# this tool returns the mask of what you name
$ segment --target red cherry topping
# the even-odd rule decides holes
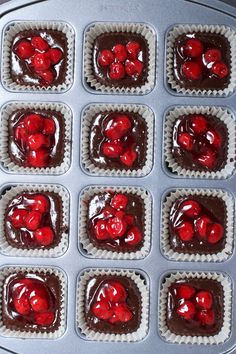
[[[178,137],[178,144],[183,148],[188,151],[191,151],[193,147],[193,140],[190,134],[186,133],[181,133]]]
[[[120,320],[114,313],[111,318],[108,319],[108,322],[112,324],[114,324],[120,322]]]
[[[121,44],[118,44],[114,46],[112,50],[114,54],[116,59],[119,61],[124,62],[126,60],[127,56],[127,51],[125,46]]]
[[[190,61],[186,61],[182,66],[182,70],[183,74],[187,79],[192,80],[197,80],[201,79],[202,73],[202,67],[196,62]]]
[[[106,293],[105,291],[108,300],[115,303],[118,302],[123,302],[125,301],[127,297],[127,293],[124,287],[120,282],[116,281],[110,281],[106,289]]]
[[[196,221],[196,230],[200,238],[205,239],[207,235],[207,229],[209,225],[211,222],[210,218],[207,218],[209,217],[203,215],[198,219]]]
[[[38,134],[33,134],[28,137],[28,145],[31,151],[32,150],[37,150],[44,146],[47,146],[48,144],[48,140],[46,136],[40,133],[36,133]]]
[[[104,142],[102,146],[102,151],[105,156],[109,158],[119,158],[123,151],[123,149],[122,145],[120,141],[116,140],[117,141],[112,141]]]
[[[131,59],[137,59],[138,55],[140,51],[141,50],[140,45],[138,42],[133,41],[129,42],[126,46],[126,48],[128,53],[128,57]]]
[[[13,296],[13,302],[16,312],[21,315],[27,315],[31,312],[31,308],[29,302],[28,296],[26,294],[22,294],[19,298],[14,298]]]
[[[110,64],[110,68],[109,77],[113,80],[117,80],[121,79],[125,77],[125,70],[123,64],[119,62],[118,62]]]
[[[142,239],[142,233],[140,231],[137,227],[132,227],[128,232],[126,238],[125,237],[125,242],[129,245],[134,246],[132,245],[136,245],[140,243]]]
[[[127,224],[132,226],[133,224],[134,226],[135,221],[134,216],[129,214],[126,214],[124,217],[125,220]]]
[[[34,232],[34,236],[39,245],[47,246],[51,244],[53,244],[52,243],[54,239],[54,233],[51,227],[47,226],[46,226],[39,228]]]
[[[184,285],[180,285],[177,289],[177,293],[179,298],[182,299],[188,300],[192,298],[196,292],[195,288],[189,285],[183,284]]]
[[[105,49],[104,51],[103,49],[99,55],[98,60],[99,65],[102,66],[109,66],[112,62],[113,64],[113,62],[115,58],[114,53],[113,55],[112,51],[108,50]]]
[[[16,52],[17,56],[21,59],[27,59],[34,55],[34,49],[28,40],[21,40],[18,44],[16,48]]]
[[[210,309],[212,306],[213,301],[212,294],[208,291],[206,291],[202,290],[197,293],[195,297],[196,302],[201,308],[206,309]]]
[[[192,223],[185,221],[187,222],[183,222],[176,228],[179,236],[182,241],[189,241],[193,238],[194,234],[194,229]]]
[[[46,311],[48,312],[36,313],[35,314],[35,322],[37,325],[44,326],[50,326],[53,322],[55,318],[55,316],[54,312],[50,311]]]
[[[229,69],[225,63],[221,62],[218,62],[214,64],[211,69],[212,73],[216,75],[220,78],[223,78],[229,75]]]
[[[53,80],[54,80],[54,76],[55,76],[53,71],[51,70],[41,70],[43,71],[39,71],[38,70],[37,75],[41,77],[41,78],[44,83],[49,85],[52,84]]]
[[[198,312],[196,316],[199,321],[200,321],[202,325],[213,326],[211,325],[215,324],[215,314],[213,310],[211,309],[207,310],[202,310]]]
[[[26,116],[24,120],[24,124],[28,133],[30,134],[34,134],[42,131],[43,123],[44,121],[42,117],[38,114],[30,114]]]
[[[127,150],[120,156],[120,158],[121,162],[126,165],[126,166],[131,167],[135,161],[137,157],[137,152],[135,151],[131,148]]]
[[[223,238],[224,233],[224,229],[221,224],[217,223],[212,223],[208,228],[207,238],[208,242],[212,244],[216,244],[220,240]]]
[[[218,148],[220,148],[222,144],[222,139],[219,133],[214,130],[213,128],[209,128],[206,134],[206,138],[209,142],[211,144],[215,147]]]
[[[196,312],[196,310],[194,304],[190,301],[187,300],[183,302],[182,303],[177,309],[177,314],[185,319],[185,320],[189,320],[193,318]]]
[[[202,134],[206,132],[207,128],[207,123],[206,118],[202,115],[195,115],[192,119],[192,128],[194,132],[194,133],[198,134]]]
[[[109,237],[109,233],[108,233],[106,228],[107,224],[107,221],[103,220],[98,220],[98,221],[95,226],[95,235],[98,240],[107,240]]]
[[[54,65],[59,63],[62,58],[63,54],[61,50],[58,48],[50,48],[48,52],[48,54],[52,64]]]
[[[197,161],[202,165],[210,169],[212,169],[214,166],[216,162],[216,155],[212,150],[208,149],[208,150],[197,158]]]
[[[49,306],[48,300],[48,296],[47,292],[44,287],[40,286],[36,286],[38,287],[34,287],[33,291],[30,294],[30,304],[32,308],[33,311],[38,312],[43,312],[48,310]]]
[[[114,306],[114,313],[121,322],[127,322],[131,320],[133,316],[133,315],[130,309],[129,308],[126,303],[119,303]]]
[[[30,211],[25,218],[25,225],[29,231],[30,230],[33,231],[37,229],[40,225],[42,217],[42,214],[40,212],[36,211]]]
[[[46,70],[50,68],[51,62],[47,54],[45,53],[36,53],[32,59],[32,64],[36,71]]]
[[[14,135],[16,140],[19,142],[21,142],[26,143],[28,140],[28,133],[27,133],[25,128],[24,125],[18,125],[15,129]]]
[[[27,161],[29,165],[29,166],[36,167],[46,167],[48,163],[49,159],[49,154],[47,150],[43,149],[40,149],[36,151],[30,151],[27,157]]]
[[[21,228],[25,226],[25,219],[28,214],[28,211],[24,209],[15,209],[12,214],[9,218],[11,223],[12,223],[13,227],[17,229]]]
[[[112,239],[120,238],[121,237],[125,234],[127,226],[127,225],[124,219],[116,216],[117,217],[115,217],[108,219],[106,227],[106,229]]]
[[[115,194],[111,201],[111,205],[114,209],[118,210],[121,209],[125,209],[128,203],[128,197],[126,195],[122,194]]]
[[[201,41],[195,38],[191,38],[193,39],[189,39],[186,41],[183,50],[184,48],[184,54],[189,57],[194,58],[198,57],[202,54],[204,49]]]
[[[54,120],[51,118],[45,118],[43,122],[43,134],[50,135],[55,134],[56,130],[56,126]]]
[[[193,200],[188,199],[181,203],[181,209],[183,212],[183,213],[192,218],[193,218],[199,215],[201,211],[201,208],[198,202]]]
[[[40,51],[46,51],[49,47],[49,46],[46,40],[45,40],[40,36],[34,36],[31,40],[31,44],[34,48],[39,50]]]
[[[221,51],[217,49],[211,49],[207,50],[204,54],[204,60],[206,63],[207,64],[218,62],[221,60]]]
[[[139,77],[143,69],[143,63],[140,61],[136,59],[134,60],[127,60],[125,63],[125,70],[127,74],[128,75],[134,77]]]
[[[105,320],[109,319],[113,314],[113,310],[111,308],[109,304],[106,300],[102,300],[95,302],[92,306],[92,311],[95,316],[100,319]]]
[[[48,198],[46,196],[42,195],[37,195],[35,196],[34,197],[33,202],[31,206],[32,210],[37,211],[39,211],[41,213],[45,213],[49,211],[49,207],[50,207]]]
[[[106,137],[112,140],[120,139],[122,137],[130,130],[131,126],[131,122],[128,116],[124,115],[120,114],[122,115],[118,115],[114,120],[109,120],[105,128],[104,133]]]
[[[115,210],[111,207],[108,205],[106,205],[103,210],[102,213],[103,211],[103,215],[106,219],[107,218],[114,216],[116,212],[116,210]]]

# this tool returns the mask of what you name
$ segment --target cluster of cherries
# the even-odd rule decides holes
[[[186,242],[191,241],[196,235],[200,241],[204,241],[210,244],[215,244],[223,238],[224,232],[222,225],[211,220],[211,218],[206,215],[202,212],[200,204],[196,200],[187,199],[180,204],[179,211],[181,218],[177,216],[177,220],[182,220],[174,227],[179,237],[182,241]]]
[[[137,245],[141,242],[142,238],[142,234],[140,230],[134,225],[135,221],[134,216],[130,214],[126,214],[125,209],[128,203],[128,197],[123,194],[115,194],[111,200],[110,204],[106,204],[102,210],[99,215],[96,215],[96,219],[94,227],[94,231],[96,239],[103,241],[114,240],[118,240],[122,239],[126,245],[131,246]]]
[[[15,127],[14,132],[14,139],[18,146],[20,150],[24,153],[25,157],[25,163],[27,167],[33,167],[37,168],[46,167],[50,161],[50,154],[53,149],[55,145],[55,139],[56,125],[54,121],[51,117],[44,117],[39,114],[32,113],[25,116],[19,121]]]
[[[97,295],[91,307],[92,313],[100,320],[104,320],[112,324],[125,323],[131,320],[133,316],[133,314],[126,302],[128,295],[126,290],[122,284],[118,281],[108,281],[102,286]]]
[[[12,288],[12,304],[14,312],[18,315],[22,316],[27,322],[41,326],[50,326],[54,321],[55,317],[54,300],[52,295],[50,291],[46,285],[42,281],[35,279],[25,277],[18,279],[15,283]]]
[[[51,85],[56,76],[55,67],[62,59],[63,54],[60,48],[51,48],[48,43],[45,39],[38,35],[39,36],[32,36],[31,40],[27,39],[21,39],[15,44],[14,51],[20,60],[24,60],[28,67],[41,81],[41,85]]]
[[[193,320],[197,321],[200,325],[205,326],[211,326],[215,324],[215,313],[213,307],[212,309],[213,303],[213,297],[210,291],[204,290],[197,291],[195,288],[187,284],[183,284],[176,287],[176,293],[178,300],[178,306],[176,310],[177,314],[182,318],[187,321]]]
[[[209,77],[223,78],[227,77],[229,73],[229,69],[227,65],[222,61],[222,54],[220,50],[216,48],[210,48],[205,51],[203,44],[199,39],[195,38],[191,38],[186,41],[181,48],[181,53],[183,57],[184,61],[181,67],[181,71],[186,78],[190,80],[201,80],[204,76]]]
[[[180,147],[184,149],[186,153],[191,154],[192,160],[196,162],[200,165],[208,169],[213,169],[217,162],[217,157],[222,145],[222,138],[220,134],[211,126],[208,123],[205,116],[200,114],[192,115],[188,120],[187,124],[184,123],[179,125],[178,132],[177,141]]]
[[[126,76],[130,77],[134,79],[138,78],[142,72],[143,68],[143,62],[140,60],[139,55],[141,52],[141,48],[139,42],[131,41],[125,46],[121,44],[116,44],[111,50],[107,49],[102,50],[98,55],[98,64],[102,67],[108,68],[108,75],[110,79],[115,80],[119,80],[125,78]]]
[[[127,115],[121,114],[117,114],[117,116],[108,120],[107,121],[104,128],[103,133],[105,137],[105,142],[104,140],[101,146],[101,149],[104,156],[111,159],[119,159],[121,163],[128,167],[131,167],[137,158],[137,153],[135,150],[135,143],[133,138],[131,134],[132,128],[132,124],[130,119]]]
[[[27,199],[27,203],[22,202],[11,209],[10,213],[8,214],[7,219],[15,229],[21,233],[25,240],[28,240],[29,243],[33,241],[34,242],[41,246],[47,246],[53,243],[55,237],[54,232],[52,228],[48,223],[48,215],[50,212],[50,203],[49,199],[45,196],[40,194],[36,194]]]

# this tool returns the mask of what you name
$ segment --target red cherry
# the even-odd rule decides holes
[[[202,134],[206,132],[207,128],[207,123],[206,118],[202,115],[195,115],[192,119],[191,125],[194,132],[194,133],[198,134]]]
[[[202,310],[197,313],[196,317],[201,323],[203,325],[211,326],[211,325],[215,324],[215,314],[213,310],[211,309],[207,310]]]
[[[106,126],[105,127],[104,133],[106,137],[112,140],[120,139],[122,137],[130,130],[131,126],[131,122],[128,116],[124,115],[120,114],[122,115],[118,115],[114,120],[109,120]]]
[[[28,214],[28,211],[24,209],[15,209],[11,215],[10,214],[9,219],[14,228],[18,229],[24,227],[25,227],[25,219]]]
[[[217,223],[213,223],[208,227],[207,234],[207,241],[212,244],[215,244],[220,241],[223,237],[224,233],[224,229],[221,224]]]
[[[182,303],[177,309],[177,314],[185,319],[185,320],[189,320],[193,318],[196,312],[196,310],[194,304],[190,301],[187,300],[183,302]]]
[[[221,135],[212,128],[209,128],[206,134],[206,138],[209,142],[209,143],[213,145],[214,147],[219,148],[222,146],[222,139]]]
[[[32,59],[32,65],[35,69],[37,71],[46,70],[50,68],[51,62],[47,54],[45,53],[36,53]]]
[[[197,161],[202,165],[210,169],[212,169],[214,166],[216,162],[216,156],[214,152],[212,150],[208,149],[208,150],[197,158]]]
[[[53,81],[55,76],[54,72],[51,70],[41,70],[43,71],[38,71],[37,74],[43,81],[45,83],[49,85],[52,84]]]
[[[120,157],[121,162],[126,165],[126,166],[131,167],[135,161],[137,157],[137,152],[135,151],[131,148],[130,148],[126,150]]]
[[[191,38],[193,39],[188,39],[185,43],[183,48],[184,52],[185,55],[192,58],[195,58],[199,56],[203,53],[204,47],[203,49],[203,45],[201,41],[195,38]]]
[[[206,309],[210,309],[212,306],[213,301],[212,294],[208,291],[206,291],[202,290],[197,293],[195,297],[196,302],[201,308]]]
[[[142,239],[142,234],[138,228],[136,227],[132,227],[128,232],[125,239],[125,243],[131,246],[132,246],[136,245],[140,243]]]
[[[208,217],[203,215],[203,216],[196,220],[196,230],[200,238],[205,239],[207,235],[207,229],[209,225],[212,221]]]
[[[107,224],[107,221],[105,220],[98,220],[98,221],[95,226],[94,231],[95,229],[95,235],[98,240],[107,240],[109,237],[109,233],[108,233],[106,228]]]
[[[183,148],[188,151],[191,151],[193,147],[193,140],[190,134],[186,133],[181,133],[178,137],[178,139],[177,140],[179,145]]]
[[[204,56],[204,60],[206,64],[208,64],[218,62],[221,60],[221,51],[217,49],[210,49],[205,52],[203,58]]]
[[[220,78],[223,78],[229,75],[229,69],[225,63],[221,62],[216,62],[218,63],[213,64],[212,68],[210,69],[212,73],[216,75]]]
[[[138,42],[133,41],[129,42],[126,46],[126,48],[128,53],[128,57],[131,59],[137,59],[138,55],[140,51],[141,50],[140,45]]]
[[[95,316],[100,319],[105,320],[109,319],[113,314],[113,312],[109,304],[106,300],[102,300],[95,302],[92,306],[92,311]]]
[[[46,167],[48,163],[49,159],[49,154],[47,150],[43,149],[40,149],[36,151],[30,151],[27,157],[27,161],[29,165],[29,166],[37,168],[38,167]]]
[[[114,63],[113,62],[110,66],[109,77],[113,80],[117,80],[121,79],[125,77],[125,72],[124,65],[122,63],[118,62]]]
[[[121,142],[117,140],[118,141],[114,141],[104,142],[102,145],[102,151],[105,156],[109,158],[119,158],[123,151],[123,148]]]
[[[21,315],[27,315],[31,312],[30,303],[29,305],[29,300],[26,294],[22,294],[19,298],[13,298],[13,302],[16,312]]]
[[[33,231],[37,229],[40,225],[42,218],[42,214],[40,212],[36,211],[30,211],[25,218],[25,225],[29,231],[30,230]]]
[[[35,211],[39,211],[40,213],[44,213],[48,212],[50,207],[50,203],[47,197],[43,195],[37,195],[33,197],[33,203],[31,205],[31,209]]]
[[[34,49],[28,40],[21,40],[17,45],[15,50],[17,55],[20,59],[27,59],[34,55]]]
[[[44,146],[47,146],[48,144],[48,142],[47,137],[40,133],[35,133],[37,134],[33,134],[28,137],[28,145],[31,151],[32,150],[37,150]]]
[[[109,301],[114,303],[119,302],[123,302],[125,301],[127,297],[127,293],[124,287],[120,282],[116,281],[109,281],[108,285],[107,285],[105,293]]]
[[[21,297],[22,294],[28,294],[28,290],[32,288],[33,284],[33,281],[31,279],[27,278],[21,278],[14,284],[13,291],[13,298],[15,299]]]
[[[193,218],[199,215],[201,211],[201,208],[198,202],[194,200],[189,199],[184,201],[181,204],[181,209],[183,213],[192,218]]]
[[[179,298],[182,299],[188,300],[192,298],[196,292],[195,288],[189,285],[184,284],[177,287],[177,293]]]
[[[54,65],[59,63],[62,58],[63,54],[61,50],[58,48],[50,48],[47,53],[48,53],[50,59],[52,64]]]
[[[130,214],[126,214],[124,217],[125,220],[127,224],[132,226],[133,224],[134,226],[135,220],[134,216]]]
[[[125,65],[125,70],[127,74],[128,75],[134,77],[139,77],[143,69],[143,63],[140,61],[136,59],[134,60],[126,60]]]
[[[131,311],[127,305],[126,303],[117,303],[119,304],[115,304],[114,308],[113,306],[114,313],[120,321],[125,323],[126,322],[130,321],[132,319],[133,315]]]
[[[44,312],[48,310],[49,306],[48,300],[47,297],[47,292],[43,290],[40,286],[40,288],[37,288],[32,291],[32,295],[30,297],[30,304],[32,308],[33,311],[38,312]]]
[[[51,118],[45,118],[43,121],[43,134],[50,135],[51,135],[55,134],[56,130],[56,125],[53,119]]]
[[[42,131],[43,123],[43,118],[38,114],[28,114],[24,119],[24,124],[26,129],[29,134],[34,134]]]
[[[113,63],[113,62],[115,58],[114,54],[111,52],[113,51],[107,50],[106,49],[101,51],[98,58],[98,62],[100,66],[108,66]]]
[[[183,74],[187,79],[192,80],[200,80],[202,75],[202,68],[199,63],[191,61],[186,61],[182,66],[182,70]]]
[[[177,229],[178,235],[182,241],[189,241],[193,238],[194,234],[194,229],[192,223],[185,221],[187,222],[183,222],[175,229]]]
[[[103,210],[102,212],[104,217],[107,218],[114,216],[116,212],[116,210],[115,210],[111,207],[108,205],[106,205]]]
[[[113,313],[112,317],[108,319],[108,322],[112,324],[114,324],[120,322],[120,320],[117,315],[116,315]]]
[[[127,225],[124,219],[116,216],[115,217],[108,219],[106,227],[106,229],[112,239],[120,238],[121,237],[125,234],[127,226]]]
[[[115,217],[116,216],[123,219],[125,216],[125,212],[121,210],[120,211],[116,211],[115,213]]]
[[[115,194],[112,199],[111,201],[111,205],[114,209],[118,210],[121,209],[125,209],[128,203],[128,197],[126,195],[122,194],[118,193],[120,194]]]
[[[53,322],[55,318],[55,316],[54,312],[50,311],[46,311],[46,312],[39,313],[35,313],[34,319],[36,324],[42,326],[50,326]]]
[[[20,124],[22,125],[18,125],[15,129],[14,135],[16,140],[19,142],[21,142],[26,143],[28,140],[28,133],[27,133],[25,128],[24,125]]]
[[[112,50],[115,55],[115,58],[119,61],[124,62],[126,60],[127,56],[127,51],[125,46],[121,44],[118,44],[114,46]]]
[[[53,243],[54,237],[54,232],[52,228],[48,226],[44,226],[44,227],[39,228],[34,232],[34,236],[38,244],[45,246],[47,246]]]
[[[31,44],[34,48],[39,50],[40,51],[46,51],[48,48],[49,47],[47,41],[45,40],[40,36],[34,36],[31,40]]]

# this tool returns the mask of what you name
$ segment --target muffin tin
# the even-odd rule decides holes
[[[235,172],[227,179],[195,179],[176,177],[167,169],[164,159],[164,144],[163,137],[165,117],[170,107],[181,106],[213,106],[226,107],[235,115],[236,109],[235,92],[225,98],[201,97],[184,96],[171,91],[167,84],[165,58],[167,33],[175,24],[211,24],[226,25],[234,28],[236,13],[232,8],[215,0],[194,1],[190,0],[176,0],[156,1],[146,0],[132,1],[92,0],[84,1],[70,0],[66,2],[62,0],[35,1],[16,0],[1,6],[3,15],[0,22],[1,39],[7,25],[13,21],[60,21],[63,8],[63,20],[75,29],[75,38],[73,86],[65,92],[59,94],[47,92],[9,92],[0,83],[0,106],[12,101],[29,102],[60,102],[67,105],[72,111],[72,147],[71,164],[69,170],[61,175],[10,174],[4,168],[0,169],[1,192],[8,187],[19,184],[61,184],[68,190],[70,197],[70,222],[69,247],[65,254],[56,258],[17,257],[1,255],[0,266],[32,266],[59,267],[65,272],[68,281],[67,306],[67,326],[65,334],[57,340],[41,339],[29,339],[25,340],[9,337],[0,337],[0,347],[18,353],[31,354],[32,350],[44,353],[77,353],[89,354],[129,352],[129,354],[176,353],[211,354],[231,352],[236,346],[236,308],[233,303],[236,296],[235,284],[236,278],[236,256],[234,248],[231,256],[226,262],[212,263],[168,261],[162,254],[160,240],[162,199],[166,192],[178,188],[218,188],[228,191],[235,200],[236,186]],[[151,192],[152,200],[152,231],[150,252],[144,259],[130,260],[106,260],[89,257],[79,251],[81,248],[78,243],[79,227],[79,197],[82,190],[90,185],[125,186],[144,187]],[[90,104],[142,104],[148,106],[154,113],[154,161],[152,171],[146,177],[114,177],[89,175],[84,171],[80,157],[81,123],[83,109]],[[221,272],[228,274],[233,284],[232,329],[230,338],[224,343],[219,345],[174,344],[164,341],[158,329],[160,292],[161,285],[164,277],[172,272],[178,271]],[[145,279],[149,289],[149,326],[147,335],[142,341],[131,343],[96,342],[88,339],[77,330],[76,321],[76,293],[78,276],[83,270],[96,268],[105,269],[131,269],[141,273]],[[88,88],[83,77],[83,49],[85,29],[95,22],[135,22],[148,24],[155,32],[157,44],[156,77],[154,89],[146,95],[102,94]]]

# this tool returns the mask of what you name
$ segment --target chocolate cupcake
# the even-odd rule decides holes
[[[148,191],[142,188],[130,187],[108,187],[95,186],[91,187],[87,187],[82,193],[80,197],[80,204],[79,243],[81,244],[82,250],[87,255],[94,258],[113,259],[140,259],[146,257],[150,250],[151,238],[151,197]]]
[[[152,90],[154,86],[155,74],[155,35],[153,30],[147,25],[135,23],[110,23],[109,22],[91,24],[85,33],[84,50],[84,78],[87,85],[94,90],[104,93],[116,93],[145,94]]]
[[[148,289],[145,280],[142,275],[130,270],[109,270],[95,269],[85,271],[79,276],[77,294],[77,325],[80,332],[87,337],[86,339],[99,341],[130,342],[140,341],[146,336],[148,329]]]
[[[164,278],[161,286],[159,316],[159,329],[162,336],[166,341],[174,343],[195,344],[219,344],[223,343],[229,338],[231,330],[232,285],[231,281],[227,275],[221,273],[209,272],[176,272],[168,275]]]
[[[69,239],[68,226],[69,214],[69,198],[68,193],[63,187],[55,185],[17,185],[3,191],[0,201],[0,205],[2,212],[0,219],[0,251],[4,254],[10,256],[43,257],[58,257],[65,253],[68,247]]]
[[[0,332],[2,336],[26,338],[30,339],[34,338],[51,339],[56,339],[62,336],[66,328],[66,279],[64,274],[56,268],[32,267],[12,267],[5,267],[0,270],[1,293],[0,300],[1,304],[0,319]]]
[[[71,151],[71,126],[72,114],[69,108],[63,104],[57,103],[24,103],[13,102],[5,105],[2,109],[1,116],[0,146],[1,148],[0,159],[4,167],[8,172],[43,174],[61,174],[67,171],[70,165]]]
[[[178,189],[166,195],[163,201],[162,216],[162,233],[161,244],[164,255],[169,259],[178,261],[179,260],[183,261],[220,262],[227,260],[232,254],[233,248],[233,224],[234,202],[232,197],[229,193],[222,190],[186,189]]]
[[[4,34],[3,59],[2,82],[7,89],[13,91],[44,91],[51,92],[60,91],[58,92],[66,91],[72,84],[73,76],[74,32],[68,24],[61,22],[14,22],[7,26]]]
[[[164,147],[165,161],[169,170],[177,175],[186,177],[203,178],[227,178],[232,174],[235,168],[235,123],[231,112],[221,107],[205,106],[178,106],[169,110],[166,116],[165,122]]]
[[[235,34],[234,30],[226,26],[202,25],[180,25],[175,27],[168,33],[167,42],[167,76],[168,84],[172,90],[182,94],[201,95],[215,95],[225,96],[231,94],[235,90],[236,82],[236,66],[233,58],[236,52],[235,38]]]
[[[140,105],[99,104],[95,104],[87,107],[83,113],[82,122],[81,161],[82,165],[89,174],[116,176],[143,176],[148,174],[151,170],[153,162],[153,113],[148,107]]]

